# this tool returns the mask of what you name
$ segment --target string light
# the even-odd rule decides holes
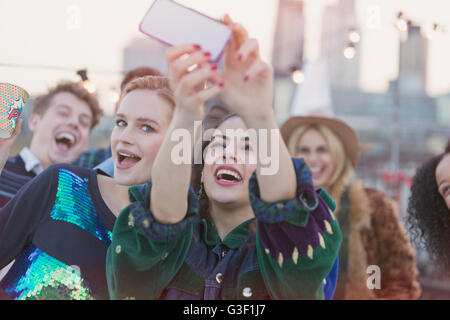
[[[350,29],[348,37],[351,42],[353,43],[357,43],[359,42],[361,38],[359,33],[354,29]]]
[[[83,83],[83,87],[90,93],[92,94],[96,92],[96,87],[89,79],[87,75],[87,70],[85,69],[80,69],[82,70],[78,70],[77,73],[81,78]]]
[[[445,33],[445,29],[444,28],[441,24],[437,23],[434,23],[433,26],[432,30],[437,33]]]
[[[343,54],[345,58],[350,60],[354,58],[356,54],[356,51],[353,43],[351,43],[343,50]]]
[[[300,84],[304,82],[305,78],[304,74],[301,69],[295,66],[294,66],[290,69],[292,70],[291,77],[292,81],[296,84]]]
[[[400,31],[404,32],[408,30],[408,24],[407,20],[403,18],[403,13],[401,12],[399,12],[397,16],[396,25],[396,26]]]

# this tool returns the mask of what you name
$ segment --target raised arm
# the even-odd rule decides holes
[[[260,59],[257,40],[247,38],[245,30],[239,25],[227,20],[228,23],[239,36],[234,38],[226,52],[224,79],[225,85],[221,93],[222,100],[246,122],[248,128],[255,130],[258,138],[258,149],[256,174],[249,183],[250,199],[253,211],[257,219],[256,244],[260,268],[266,287],[273,299],[329,299],[332,295],[335,287],[338,264],[336,259],[342,238],[337,222],[331,213],[330,208],[334,208],[334,202],[324,193],[318,194],[314,189],[309,169],[302,159],[292,159],[279,133],[273,110],[273,69]],[[269,150],[272,162],[270,169],[264,162],[262,150]]]
[[[233,30],[234,36],[225,53],[225,64],[224,81],[225,85],[221,93],[221,97],[229,109],[237,113],[244,120],[248,127],[256,131],[258,142],[257,170],[256,171],[262,199],[267,202],[274,202],[291,198],[295,196],[296,184],[295,171],[288,151],[281,137],[274,113],[273,106],[274,89],[273,80],[274,76],[272,68],[266,63],[262,61],[259,52],[259,46],[257,40],[247,38],[247,33],[243,27],[234,23],[227,17],[225,21]],[[267,163],[263,163],[264,150],[269,150],[271,162],[269,168]]]
[[[176,105],[171,123],[154,163],[152,171],[151,209],[157,222],[167,224],[174,224],[182,220],[187,212],[188,202],[188,193],[191,175],[191,156],[194,143],[194,127],[195,121],[202,121],[204,112],[204,103],[212,97],[218,94],[220,90],[217,66],[208,63],[208,53],[202,52],[200,47],[189,44],[169,48],[166,53],[169,66],[169,74],[170,84],[175,96]],[[182,154],[188,153],[187,163],[181,163],[173,158],[181,156],[178,152],[181,144],[183,145]],[[176,139],[182,136],[189,138],[188,142]],[[213,82],[212,86],[205,89],[205,85],[207,81]],[[187,71],[192,65],[198,65],[193,71]]]

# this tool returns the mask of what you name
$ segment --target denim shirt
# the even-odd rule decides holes
[[[121,212],[113,230],[113,239],[107,255],[107,270],[109,290],[112,299],[265,299],[330,299],[333,295],[337,279],[337,255],[342,238],[339,227],[330,207],[334,210],[334,202],[323,190],[318,192],[313,189],[310,172],[303,160],[293,159],[297,177],[297,192],[295,198],[275,203],[265,203],[259,197],[259,190],[255,173],[249,182],[250,200],[255,217],[240,224],[221,240],[211,220],[198,217],[198,199],[191,188],[188,197],[188,211],[185,218],[179,224],[167,225],[156,222],[150,210],[150,197],[151,183],[142,188],[130,188],[132,204]]]

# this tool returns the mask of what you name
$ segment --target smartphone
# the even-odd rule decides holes
[[[16,127],[18,119],[22,117],[22,110],[25,104],[28,99],[29,95],[25,90],[18,86],[13,84],[7,83],[0,83],[0,139],[4,139],[8,138],[12,136]]]
[[[226,25],[220,21],[207,16],[197,11],[170,0],[155,0],[143,19],[139,26],[139,30],[145,34],[167,45],[171,46],[191,43],[200,45],[203,51],[211,53],[210,62],[217,62],[223,54],[225,48],[231,37],[232,33],[231,29]]]

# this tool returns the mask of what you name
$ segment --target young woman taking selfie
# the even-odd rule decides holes
[[[188,44],[167,49],[169,76],[176,102],[173,118],[166,137],[155,160],[151,184],[130,189],[132,204],[121,212],[113,231],[112,243],[107,253],[107,271],[111,299],[324,299],[326,290],[324,283],[335,263],[341,240],[340,229],[328,206],[333,206],[333,201],[323,192],[320,196],[313,187],[309,170],[302,160],[291,158],[280,136],[264,145],[271,151],[271,144],[279,145],[275,158],[279,163],[278,170],[271,174],[264,174],[263,166],[250,136],[245,134],[237,138],[229,133],[239,131],[247,133],[249,128],[258,132],[278,130],[273,111],[273,73],[270,67],[260,59],[257,41],[248,38],[245,30],[241,26],[228,22],[235,33],[225,52],[225,72],[219,75],[216,65],[203,62],[204,53],[197,46]],[[238,114],[222,121],[204,153],[205,162],[201,172],[202,188],[200,198],[208,197],[208,208],[199,214],[198,196],[190,185],[193,170],[191,163],[175,164],[172,153],[178,142],[172,141],[171,134],[180,130],[194,135],[194,121],[202,120],[205,101],[218,94],[229,110]],[[182,151],[191,153],[195,142],[193,138],[188,149]],[[190,72],[186,70],[195,63],[198,67]],[[207,80],[214,85],[205,88]]]

